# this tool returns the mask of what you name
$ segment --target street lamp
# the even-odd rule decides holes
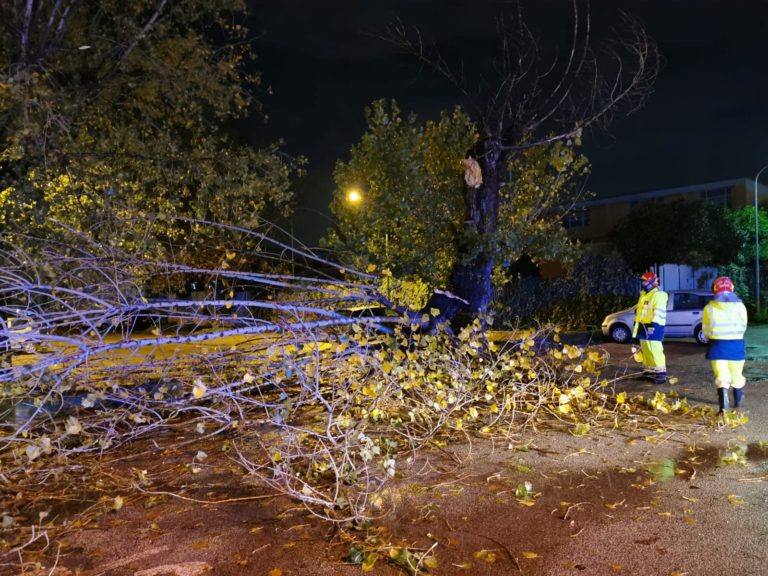
[[[351,188],[346,191],[345,199],[347,203],[352,206],[356,206],[362,203],[364,197],[360,189],[356,188]],[[389,262],[388,261],[388,245],[389,241],[388,236],[388,232],[385,232],[385,261]]]
[[[356,188],[352,188],[347,191],[346,196],[346,201],[352,205],[357,205],[361,203],[363,199],[362,193]]]
[[[754,202],[755,220],[755,283],[756,305],[756,311],[758,318],[761,312],[760,295],[760,278],[759,255],[759,207],[758,205],[759,189],[758,179],[762,172],[768,169],[768,164],[759,170],[755,178]]]

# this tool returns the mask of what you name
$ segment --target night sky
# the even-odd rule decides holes
[[[419,28],[425,40],[433,42],[446,57],[463,61],[465,68],[487,60],[494,47],[496,17],[511,6],[509,2],[474,0],[345,1],[331,0],[250,0],[259,70],[274,93],[262,99],[270,122],[250,128],[260,137],[284,137],[288,153],[309,158],[308,175],[295,186],[299,197],[293,230],[300,239],[314,245],[328,223],[328,205],[334,185],[331,173],[336,159],[346,159],[351,145],[358,141],[364,129],[364,107],[380,97],[396,98],[404,111],[414,111],[422,118],[434,118],[439,110],[460,102],[456,90],[389,44],[375,37],[395,18]],[[601,197],[754,175],[768,160],[768,0],[592,0],[593,36],[610,35],[610,27],[620,24],[619,8],[638,19],[658,45],[664,61],[653,93],[644,109],[611,125],[609,133],[588,135],[584,149],[593,164],[587,187]],[[557,39],[562,47],[568,47],[571,10],[569,0],[524,0],[526,18],[546,43]]]

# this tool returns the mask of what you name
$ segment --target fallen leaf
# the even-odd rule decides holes
[[[372,571],[379,556],[378,554],[374,553],[369,553],[364,556],[364,559],[361,565],[362,572],[370,572]]]
[[[527,559],[531,559],[540,558],[538,554],[534,552],[525,551],[521,554]]]
[[[278,568],[274,568],[268,572],[268,576],[282,576],[282,570]]]
[[[727,497],[728,501],[735,505],[739,506],[744,504],[743,499],[742,501],[741,496],[732,494],[731,495],[727,495]]]
[[[475,559],[483,560],[488,563],[493,563],[496,561],[496,557],[493,551],[483,549],[475,552],[474,555]]]
[[[202,398],[207,390],[207,388],[199,377],[195,382],[192,393],[195,398]]]

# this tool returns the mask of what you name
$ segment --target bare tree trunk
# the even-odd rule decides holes
[[[491,303],[492,297],[491,275],[495,261],[494,250],[491,244],[498,226],[500,190],[503,185],[504,169],[507,159],[502,150],[501,142],[496,138],[488,138],[481,141],[474,150],[482,173],[482,183],[476,188],[467,185],[464,193],[469,217],[467,221],[469,242],[464,246],[460,257],[451,274],[451,285],[456,294],[467,301],[466,308],[470,314],[483,314]]]

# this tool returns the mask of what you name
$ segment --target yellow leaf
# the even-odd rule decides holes
[[[122,497],[118,495],[114,499],[113,503],[112,508],[115,511],[119,511],[122,507],[124,503]]]
[[[259,526],[254,527],[250,528],[249,533],[251,533],[253,534],[261,532],[263,529],[263,527]]]
[[[203,541],[198,541],[191,544],[192,549],[204,549],[209,548],[209,544],[208,540],[201,540]]]
[[[541,557],[536,553],[534,552],[525,551],[521,554],[527,559],[533,559]]]
[[[641,352],[636,352],[633,357],[636,362],[641,363],[642,363],[643,359],[643,356]]]
[[[226,258],[229,260],[233,260],[236,256],[236,253],[234,252],[227,252],[226,254]]]
[[[456,418],[456,429],[458,430],[462,430],[463,428],[463,422],[462,418]]]
[[[436,569],[438,566],[438,562],[436,557],[434,556],[428,556],[422,560],[423,565],[431,569]]]
[[[616,564],[614,564],[610,566],[611,570],[615,572],[620,572],[623,568],[623,566]]]
[[[376,269],[376,265],[374,264],[369,264],[366,269],[366,272],[369,273],[373,273]]]
[[[278,568],[274,568],[268,572],[268,576],[282,576],[282,570]]]
[[[192,395],[196,398],[202,398],[206,392],[207,388],[199,378],[193,387]]]
[[[728,501],[737,506],[742,505],[744,504],[743,499],[742,501],[741,496],[732,494],[728,495],[727,496]]]
[[[282,459],[282,455],[280,451],[275,451],[272,456],[272,460],[275,462],[280,462]]]
[[[496,556],[492,551],[483,549],[475,552],[474,555],[475,558],[490,563],[494,563],[496,560]]]
[[[627,397],[627,393],[626,392],[622,392],[616,396],[616,401],[618,404],[622,404],[626,402]]]
[[[362,392],[365,396],[371,397],[373,398],[377,397],[376,387],[372,384],[368,384],[363,387]]]
[[[365,555],[364,559],[361,565],[362,572],[371,572],[373,569],[376,562],[378,558],[378,554],[374,553],[370,553]]]

